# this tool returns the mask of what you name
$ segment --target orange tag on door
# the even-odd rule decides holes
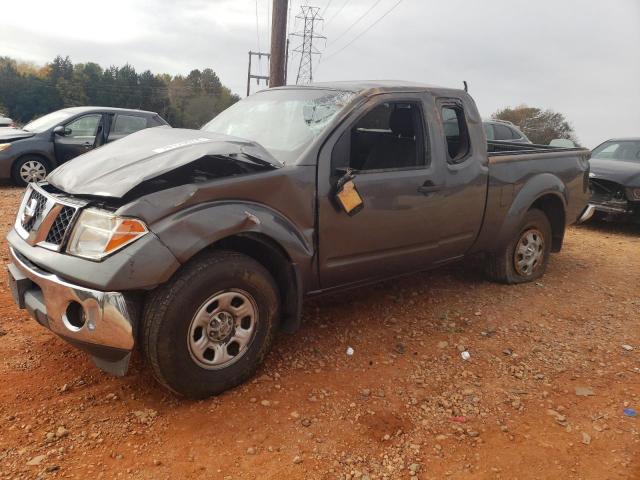
[[[363,201],[358,192],[352,180],[349,180],[343,184],[340,190],[337,194],[337,198],[345,212],[349,214],[356,213],[358,208],[363,205]]]

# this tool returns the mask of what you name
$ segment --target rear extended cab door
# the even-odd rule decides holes
[[[457,98],[438,98],[426,92],[405,93],[377,94],[353,111],[343,123],[330,135],[320,153],[318,168],[318,262],[321,288],[325,289],[364,282],[424,269],[463,255],[474,242],[482,221],[486,195],[487,168],[486,145],[480,120],[472,100]],[[424,123],[424,134],[416,142],[424,142],[424,163],[411,167],[389,168],[366,171],[353,170],[353,182],[364,204],[359,211],[349,216],[335,201],[336,185],[344,170],[336,171],[336,156],[352,155],[350,146],[345,147],[343,139],[353,137],[352,129],[363,116],[385,102],[410,102],[420,107]],[[459,108],[463,114],[461,127],[467,148],[463,155],[453,159],[449,157],[447,138],[443,125],[442,110],[444,106]]]
[[[480,116],[472,98],[464,92],[453,91],[435,98],[435,116],[440,120],[434,123],[434,127],[438,129],[437,137],[438,143],[433,147],[438,153],[444,168],[442,193],[446,200],[444,208],[439,212],[440,224],[440,234],[439,247],[440,263],[464,256],[472,246],[480,232],[484,218],[487,194],[488,177],[489,173],[486,140]]]

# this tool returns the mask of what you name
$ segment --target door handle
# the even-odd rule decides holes
[[[93,143],[87,142],[86,142],[82,144],[83,147],[87,147],[88,148],[93,146]]]
[[[417,191],[425,195],[428,195],[439,190],[439,186],[435,185],[430,181],[426,181],[423,185],[417,188]]]

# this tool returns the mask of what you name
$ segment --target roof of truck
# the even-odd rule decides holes
[[[421,90],[439,92],[463,91],[463,88],[451,88],[420,83],[397,80],[361,80],[359,81],[343,81],[319,82],[308,85],[289,86],[277,87],[280,88],[314,88],[331,89],[349,91],[356,93],[362,93],[366,91],[412,91]]]

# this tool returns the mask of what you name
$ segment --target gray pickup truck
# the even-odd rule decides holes
[[[90,354],[101,369],[123,376],[135,345],[139,345],[159,383],[180,394],[199,399],[226,390],[251,376],[267,352],[276,329],[292,333],[300,326],[303,298],[435,267],[475,255],[483,256],[489,278],[510,284],[531,281],[543,275],[551,252],[560,251],[566,225],[577,222],[588,202],[589,151],[487,141],[475,102],[462,90],[396,83],[336,83],[272,89],[255,94],[227,109],[200,130],[158,128],[144,130],[60,166],[42,183],[29,185],[8,238],[11,258],[9,276],[15,300],[42,325]]]

